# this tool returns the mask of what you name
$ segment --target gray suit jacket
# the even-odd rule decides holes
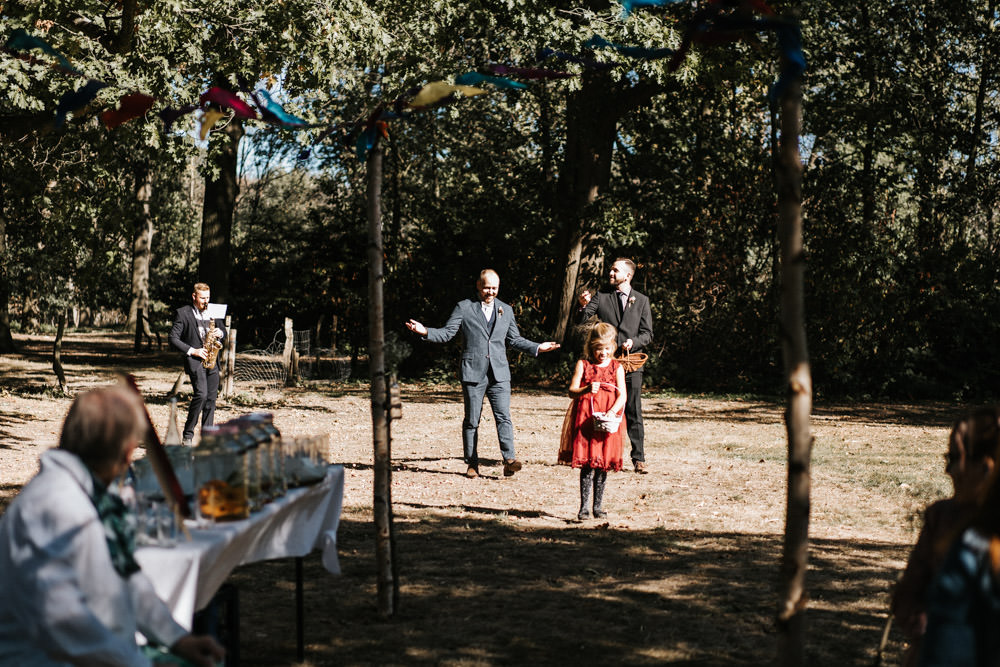
[[[493,319],[487,324],[478,300],[465,299],[457,304],[445,325],[440,328],[428,328],[426,340],[438,343],[450,341],[460,330],[465,340],[462,356],[461,377],[462,382],[478,382],[486,377],[488,369],[492,368],[494,377],[498,382],[509,381],[511,376],[506,353],[506,346],[537,356],[539,344],[521,337],[511,307],[498,299],[494,301]]]

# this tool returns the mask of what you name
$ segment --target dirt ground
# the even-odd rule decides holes
[[[403,418],[393,424],[393,499],[400,594],[397,614],[386,620],[377,614],[372,490],[373,462],[368,390],[365,384],[313,381],[289,390],[258,393],[238,387],[235,400],[220,400],[217,421],[256,409],[273,410],[276,424],[287,436],[333,433],[328,459],[346,468],[344,511],[338,537],[342,576],[329,576],[314,555],[305,560],[306,665],[474,665],[651,664],[716,665],[773,663],[776,650],[777,573],[784,525],[786,444],[781,405],[773,401],[648,394],[644,398],[649,474],[611,473],[606,494],[607,520],[577,523],[578,481],[577,472],[555,464],[559,430],[568,400],[561,390],[516,387],[512,403],[518,454],[526,467],[510,479],[502,477],[495,428],[487,408],[481,430],[482,478],[466,480],[461,459],[462,398],[456,386],[403,385]],[[896,405],[820,405],[815,408],[807,651],[817,665],[872,665],[887,616],[887,597],[917,532],[921,507],[949,491],[941,466],[948,426],[960,408],[946,404]],[[0,356],[0,509],[35,472],[39,453],[54,445],[70,399],[56,395],[50,359],[52,337],[17,336],[22,354]],[[232,577],[240,592],[242,665],[295,665],[293,561],[278,561],[239,568]],[[72,392],[111,382],[116,369],[135,374],[155,423],[166,431],[169,392],[180,366],[168,351],[133,353],[127,335],[71,334],[62,350]],[[883,664],[898,664],[900,637],[893,632]]]

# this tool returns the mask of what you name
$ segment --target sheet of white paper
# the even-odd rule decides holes
[[[223,304],[209,303],[207,307],[207,316],[214,319],[224,319],[227,312],[227,305]]]

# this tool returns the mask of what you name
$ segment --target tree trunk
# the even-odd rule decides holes
[[[377,594],[379,613],[385,617],[393,616],[398,604],[398,580],[395,569],[395,546],[391,492],[391,443],[389,435],[389,416],[385,370],[383,290],[383,254],[381,210],[382,168],[382,149],[377,138],[375,145],[369,153],[367,163],[367,199],[369,230],[368,250],[369,270],[369,357],[374,455],[373,511],[376,530]]]
[[[801,83],[795,81],[781,102],[781,138],[778,177],[778,230],[781,260],[781,300],[780,329],[788,395],[785,417],[789,446],[785,537],[781,563],[780,598],[777,618],[779,631],[778,660],[780,665],[803,665],[805,660],[805,638],[804,615],[807,602],[805,579],[808,556],[808,536],[810,501],[810,478],[812,385],[804,325],[804,253],[802,235],[801,191],[802,173],[798,144],[801,122]]]
[[[61,362],[61,349],[67,317],[66,310],[61,308],[59,315],[57,331],[53,347],[53,370],[57,378],[60,391],[64,394],[68,394],[68,385],[65,373],[64,368]]]
[[[10,289],[7,267],[9,263],[6,233],[6,210],[3,202],[7,201],[4,195],[5,184],[0,181],[0,353],[12,353],[17,351],[11,332],[9,311]]]
[[[133,243],[132,268],[131,301],[125,331],[136,333],[140,325],[148,338],[152,337],[148,319],[140,319],[139,313],[149,314],[148,306],[149,298],[149,277],[151,261],[151,247],[154,230],[150,204],[152,189],[152,171],[144,161],[136,168],[136,191],[135,198],[139,206],[138,214],[135,221]]]
[[[866,229],[872,229],[875,213],[876,181],[875,165],[877,128],[881,120],[877,112],[876,99],[879,91],[876,64],[873,59],[866,58],[862,60],[862,66],[866,71],[867,87],[866,104],[867,112],[865,122],[865,138],[862,154],[862,226]],[[869,11],[867,4],[863,3],[859,9],[866,34],[871,34]]]
[[[554,307],[554,318],[551,323],[554,330],[553,339],[559,343],[564,342],[571,315],[575,309],[576,293],[589,218],[594,215],[594,207],[598,194],[609,182],[616,127],[621,110],[614,101],[613,87],[606,73],[588,73],[584,78],[581,89],[570,95],[566,103],[567,125],[566,148],[562,173],[560,177],[558,201],[562,203],[561,218],[562,228],[560,282]]]
[[[199,280],[206,282],[212,290],[212,301],[218,303],[227,303],[229,299],[229,284],[231,257],[231,236],[236,199],[239,191],[237,168],[239,143],[244,133],[242,122],[234,117],[220,133],[221,146],[214,162],[218,170],[218,178],[206,177],[198,274]]]
[[[599,193],[609,184],[618,119],[625,113],[639,107],[667,89],[657,84],[641,84],[625,87],[612,81],[606,72],[588,71],[584,76],[581,89],[569,95],[566,105],[566,146],[558,186],[558,201],[561,206],[556,215],[561,221],[561,278],[555,288],[556,297],[550,311],[550,328],[554,329],[553,340],[564,342],[571,315],[576,309],[576,292],[592,220],[596,213],[596,203]]]

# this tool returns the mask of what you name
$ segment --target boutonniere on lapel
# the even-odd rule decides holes
[[[630,307],[634,304],[635,300],[635,296],[630,296],[627,301],[626,308]]]
[[[498,309],[498,317],[502,317],[504,312],[502,306],[499,306]]]

